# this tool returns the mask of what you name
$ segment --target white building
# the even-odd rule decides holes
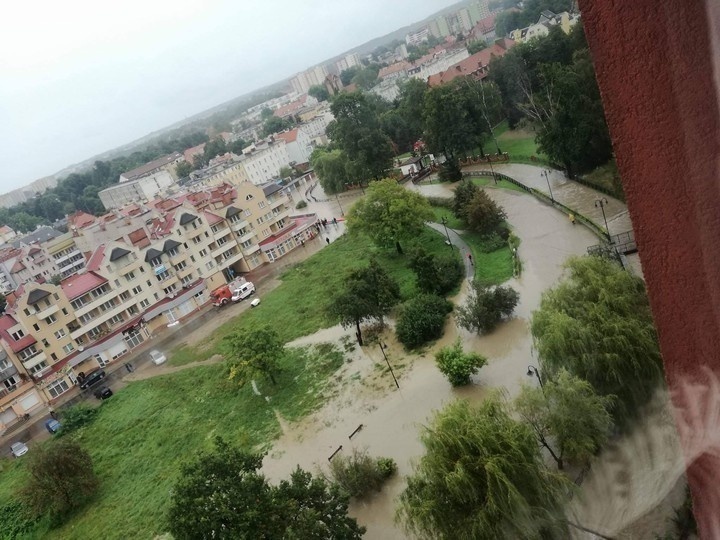
[[[174,184],[174,179],[167,170],[161,169],[152,174],[130,181],[125,181],[100,191],[98,195],[101,201],[106,209],[118,208],[132,202],[145,201],[152,199],[166,188]]]
[[[435,57],[415,66],[408,70],[408,75],[414,78],[418,78],[426,82],[430,76],[443,72],[455,64],[471,56],[465,47],[461,47],[457,49],[450,49],[442,51],[442,53],[438,53]]]
[[[173,179],[177,179],[175,171],[176,166],[184,160],[183,154],[176,152],[169,155],[163,156],[141,166],[121,174],[119,180],[121,183],[136,180],[140,178],[154,174],[161,171],[167,171]]]
[[[345,55],[345,56],[336,62],[336,67],[339,73],[348,69],[352,67],[360,65],[359,55],[356,53]]]
[[[280,140],[284,140],[288,156],[291,163],[297,164],[309,162],[310,155],[312,152],[312,144],[311,139],[305,131],[296,127],[294,129],[280,133],[274,135],[276,141]]]
[[[323,85],[328,73],[327,69],[321,65],[320,66],[316,66],[298,74],[291,80],[291,85],[294,91],[298,94],[306,94],[310,87],[317,85]]]
[[[409,45],[417,45],[428,40],[430,33],[428,27],[423,27],[423,28],[413,32],[408,33],[405,38],[406,44]]]
[[[285,141],[281,139],[280,140],[263,141],[253,145],[243,150],[242,163],[244,167],[246,175],[250,182],[256,185],[260,185],[280,177],[280,169],[289,165],[291,161],[287,150]]]

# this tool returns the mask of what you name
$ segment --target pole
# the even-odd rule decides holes
[[[595,206],[600,207],[606,227],[606,235],[609,242],[611,238],[608,224],[605,211],[604,210],[604,206],[608,203],[607,199],[603,197],[595,201]]]
[[[497,178],[496,178],[490,157],[491,156],[486,156],[487,158],[487,160],[491,170],[491,172],[495,185],[497,185]]]
[[[344,216],[344,212],[339,200],[337,193],[336,194],[336,200],[340,209],[341,213],[341,216]]]
[[[451,250],[453,250],[453,245],[450,239],[449,234],[447,227],[447,219],[448,218],[444,217],[440,220],[444,226],[448,243],[449,247],[450,245]]]
[[[547,170],[543,170],[541,174],[544,175],[548,186],[549,192],[551,199],[551,200],[554,205],[554,199],[549,180]]]
[[[544,392],[544,384],[540,376],[539,371],[535,366],[529,364],[528,368],[527,375],[531,377],[535,375],[539,382],[542,391]]]
[[[384,342],[379,342],[379,345],[384,358],[392,376],[397,388],[399,389],[399,384],[395,376],[384,350],[385,346]]]

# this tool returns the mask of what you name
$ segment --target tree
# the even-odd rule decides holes
[[[327,89],[322,85],[312,85],[308,90],[308,94],[316,99],[321,102],[329,100],[330,95]]]
[[[264,121],[274,116],[274,111],[268,107],[266,107],[261,110],[261,120]]]
[[[27,468],[29,475],[27,483],[21,494],[27,505],[39,513],[58,517],[80,507],[94,495],[99,486],[99,481],[93,469],[91,456],[77,441],[65,438],[54,441],[50,444],[37,446],[28,456]]]
[[[358,71],[352,78],[351,82],[355,84],[362,89],[367,90],[373,87],[377,81],[379,69],[375,63]]]
[[[355,448],[350,455],[337,455],[330,463],[330,473],[334,482],[338,484],[342,489],[352,497],[362,498],[374,492],[380,491],[385,481],[397,472],[397,465],[392,458],[372,458],[366,451]]]
[[[222,137],[217,137],[208,142],[205,146],[203,154],[204,162],[206,164],[212,159],[227,152],[227,147],[225,141]]]
[[[319,179],[321,185],[326,194],[330,195],[342,192],[346,190],[346,184],[353,183],[355,177],[353,173],[354,164],[348,158],[344,151],[337,149],[329,151],[324,148],[319,148],[313,151],[310,161]]]
[[[382,130],[379,117],[383,105],[369,96],[359,93],[343,93],[335,97],[331,105],[331,111],[336,119],[327,129],[328,134],[335,144],[346,153],[349,159],[355,163],[365,177],[379,179],[390,166],[393,152],[390,140]]]
[[[572,375],[563,369],[551,380],[546,380],[542,388],[525,386],[515,401],[515,409],[534,431],[541,445],[546,448],[556,462],[559,469],[563,469],[565,460],[580,462],[587,462],[606,441],[613,423],[610,409],[613,399],[597,395],[592,386],[586,381]]]
[[[438,413],[420,435],[425,451],[400,498],[398,517],[409,531],[422,538],[452,539],[461,538],[494,539],[505,538],[568,537],[562,523],[562,506],[565,499],[567,481],[545,469],[534,435],[528,426],[513,419],[497,396],[491,396],[475,407],[464,400],[453,402]]]
[[[388,247],[395,245],[397,252],[402,255],[401,242],[419,235],[424,230],[425,222],[433,220],[433,213],[429,204],[424,197],[397,184],[396,180],[388,179],[370,183],[365,197],[356,202],[349,212],[347,218],[347,226],[351,234],[363,233],[370,237],[375,244],[381,247]]]
[[[290,128],[293,124],[290,119],[285,119],[275,116],[273,116],[265,120],[262,130],[262,136],[267,137],[276,133],[281,132],[286,129]]]
[[[351,84],[352,80],[355,76],[362,68],[362,66],[357,65],[347,68],[349,69],[343,70],[340,74],[340,78],[343,86],[347,86]]]
[[[246,148],[250,144],[242,138],[238,138],[227,146],[227,149],[234,154],[241,155],[244,148]]]
[[[280,178],[285,178],[292,177],[293,173],[293,169],[292,168],[287,166],[284,166],[280,168],[279,173]]]
[[[627,418],[649,399],[662,377],[662,363],[651,312],[642,279],[622,269],[618,264],[600,257],[587,256],[572,259],[566,264],[567,276],[557,287],[544,293],[538,310],[533,314],[531,330],[536,342],[544,373],[550,379],[563,368],[576,376],[588,381],[600,396],[618,396],[612,413],[616,420]]]
[[[401,307],[396,326],[396,332],[398,339],[405,347],[410,349],[418,347],[432,340],[440,338],[443,333],[447,314],[451,312],[453,308],[452,303],[441,297],[431,294],[421,294],[413,297]]]
[[[456,187],[452,203],[452,208],[453,212],[457,218],[466,221],[467,219],[467,211],[469,203],[472,201],[479,188],[469,179],[465,179]]]
[[[273,385],[277,384],[275,374],[280,370],[279,361],[284,354],[284,347],[277,333],[267,326],[252,330],[240,330],[224,338],[227,345],[229,380],[239,380],[243,384],[255,376],[262,375],[270,379]]]
[[[468,299],[464,306],[458,306],[456,317],[458,324],[469,331],[473,331],[480,334],[489,332],[495,328],[504,317],[509,317],[515,309],[519,299],[518,293],[510,287],[498,287],[489,288],[475,280],[471,285]]]
[[[472,352],[464,353],[460,339],[458,337],[452,346],[444,347],[437,352],[435,356],[436,362],[440,371],[447,377],[452,386],[460,386],[469,384],[471,381],[471,376],[475,373],[487,363],[487,359],[479,354]]]
[[[190,175],[193,170],[193,166],[189,163],[185,161],[181,161],[175,168],[175,172],[178,178],[185,178]]]
[[[333,299],[328,307],[328,313],[331,318],[338,320],[344,328],[355,325],[358,344],[363,345],[360,324],[365,321],[375,319],[381,320],[400,299],[399,286],[375,260],[371,259],[367,267],[350,272],[344,282],[344,287]]]
[[[464,209],[465,218],[468,224],[469,229],[482,235],[489,235],[498,230],[503,224],[507,216],[502,208],[490,198],[484,190],[478,189]]]
[[[61,274],[55,274],[50,277],[49,282],[50,283],[54,285],[60,285],[63,279]]]
[[[347,515],[348,497],[342,494],[337,486],[329,485],[323,478],[314,477],[298,468],[292,474],[289,481],[284,479],[277,487],[270,485],[259,471],[262,465],[262,455],[247,453],[217,438],[214,452],[201,452],[193,462],[182,465],[179,478],[174,486],[167,523],[170,533],[178,540],[248,538],[272,539],[277,538],[359,539],[365,530]]]
[[[482,39],[479,39],[468,42],[466,45],[469,54],[472,55],[479,52],[487,47],[487,43]]]
[[[464,276],[464,268],[454,253],[450,256],[440,257],[428,252],[421,247],[412,252],[409,265],[416,275],[417,288],[423,292],[435,294],[442,296],[447,294],[457,286]]]

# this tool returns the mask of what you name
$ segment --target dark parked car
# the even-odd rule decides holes
[[[107,399],[108,398],[112,396],[113,394],[112,390],[106,386],[100,386],[94,393],[95,397],[101,400]]]
[[[101,369],[97,369],[85,375],[81,373],[78,377],[78,381],[80,389],[85,389],[89,388],[93,386],[103,379],[104,379],[106,375],[105,371]]]
[[[45,426],[49,433],[54,434],[61,428],[61,424],[58,420],[54,419],[49,419],[45,421]]]

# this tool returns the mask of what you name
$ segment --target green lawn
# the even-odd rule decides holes
[[[511,161],[530,161],[530,156],[535,156],[542,159],[548,158],[538,150],[535,140],[535,132],[528,130],[510,130],[506,120],[497,125],[494,130],[501,151],[509,153]],[[497,152],[495,143],[489,136],[483,145],[484,152],[492,154]]]
[[[483,283],[494,285],[502,283],[513,277],[513,262],[511,250],[507,245],[500,249],[488,253],[484,248],[482,240],[477,234],[469,232],[460,233],[461,238],[469,245],[473,255],[475,271],[475,279]]]
[[[165,530],[165,516],[180,463],[190,458],[199,450],[211,448],[213,437],[218,435],[247,449],[265,450],[281,432],[274,411],[289,420],[299,419],[322,404],[332,390],[329,381],[343,362],[343,354],[332,346],[323,345],[312,348],[292,349],[284,360],[277,387],[260,380],[260,388],[271,400],[255,395],[249,385],[239,388],[226,380],[223,365],[197,367],[173,374],[132,383],[103,404],[94,422],[74,434],[92,455],[95,469],[101,480],[101,488],[95,501],[61,526],[50,530],[46,522],[39,523],[31,538],[57,538],[150,539]],[[23,460],[1,460],[0,491],[0,508],[13,499],[24,478]]]
[[[222,337],[244,327],[251,329],[269,325],[279,333],[282,340],[286,342],[336,324],[325,315],[326,307],[335,291],[339,290],[348,271],[364,266],[374,254],[380,263],[398,281],[403,299],[411,297],[416,291],[414,274],[407,266],[409,257],[397,255],[394,249],[379,249],[366,238],[356,238],[345,235],[307,260],[281,275],[282,284],[262,298],[262,303],[259,308],[245,311],[242,315],[224,324],[199,347],[182,347],[171,354],[171,364],[180,364],[207,358],[217,353],[222,354]],[[430,253],[443,253],[448,250],[442,235],[428,229],[413,242],[402,245],[407,254],[415,245],[421,245]]]
[[[450,209],[442,207],[437,206],[433,206],[432,208],[435,215],[435,222],[442,223],[442,219],[445,218],[447,219],[446,227],[453,229],[465,229],[465,224],[462,220],[458,219]]]

